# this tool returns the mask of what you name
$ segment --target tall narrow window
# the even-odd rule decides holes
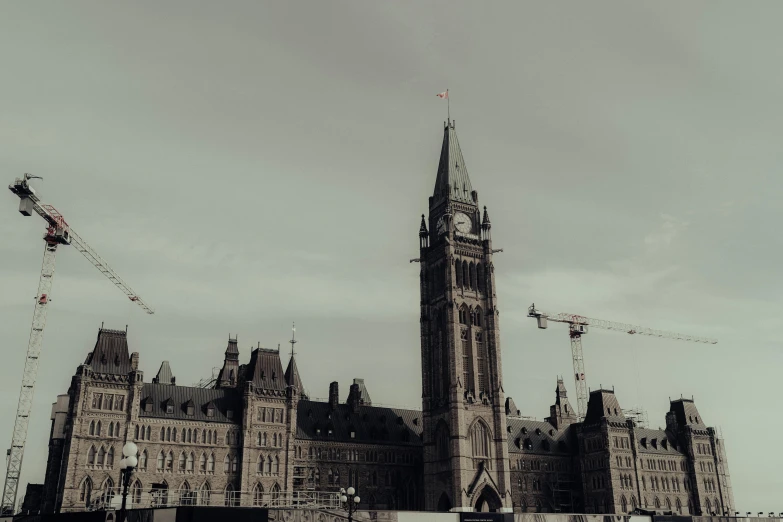
[[[161,451],[158,456],[157,461],[157,471],[163,471],[164,469],[164,459],[165,461],[164,453]]]
[[[190,453],[187,458],[186,469],[186,471],[191,472],[193,472],[194,462],[194,454]]]
[[[476,332],[476,350],[478,377],[478,388],[480,392],[488,392],[489,390],[488,381],[486,345],[483,341],[482,332]]]
[[[173,463],[174,459],[172,451],[169,451],[166,457],[166,465],[165,467],[167,471],[173,471]]]
[[[97,461],[97,465],[99,466],[103,466],[105,462],[105,457],[106,453],[104,448],[102,446],[98,452]]]
[[[476,282],[476,269],[474,263],[470,263],[469,268],[469,273],[470,279],[469,283],[470,289],[475,290],[477,289]]]
[[[113,467],[114,463],[114,447],[110,447],[107,454],[107,466],[109,467]]]
[[[94,446],[91,446],[88,452],[87,457],[87,464],[92,467],[95,463],[96,451]]]
[[[215,462],[214,455],[210,454],[207,461],[207,471],[210,472],[214,472],[214,466]]]
[[[483,265],[479,263],[477,266],[477,285],[478,291],[484,293],[485,291],[484,272]]]
[[[141,470],[146,470],[147,464],[148,455],[146,450],[144,450],[140,455],[138,461],[138,468]]]
[[[465,389],[470,391],[474,389],[472,374],[472,369],[470,347],[469,332],[466,328],[460,331],[463,365],[463,385]]]

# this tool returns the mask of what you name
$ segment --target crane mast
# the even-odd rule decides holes
[[[642,335],[677,340],[709,344],[715,344],[719,341],[711,338],[700,337],[654,329],[606,320],[594,319],[567,313],[550,314],[537,309],[533,303],[528,309],[528,317],[536,318],[539,329],[546,329],[549,321],[568,324],[576,392],[578,417],[582,422],[587,410],[588,395],[581,336],[588,333],[588,326],[609,330],[624,332],[633,335]]]
[[[135,302],[149,314],[155,313],[114,271],[82,238],[72,231],[62,215],[52,206],[41,202],[35,191],[29,184],[29,180],[41,177],[25,174],[23,178],[18,178],[8,188],[20,198],[19,213],[30,217],[34,211],[48,223],[44,236],[45,246],[41,272],[23,373],[12,437],[11,446],[7,453],[7,469],[0,506],[0,515],[13,512],[16,501],[26,440],[41,352],[48,305],[51,300],[51,289],[54,275],[57,249],[59,245],[73,245],[97,268],[129,297],[131,301]]]

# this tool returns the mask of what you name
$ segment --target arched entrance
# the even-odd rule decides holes
[[[437,510],[439,512],[449,512],[452,506],[449,498],[445,492],[440,496],[438,503]]]
[[[474,512],[496,512],[502,507],[502,503],[497,493],[490,487],[486,486],[476,500],[474,507]]]

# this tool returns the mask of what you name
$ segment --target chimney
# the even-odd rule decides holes
[[[359,384],[351,384],[348,399],[348,404],[354,413],[358,412],[359,407],[360,403],[360,391]]]
[[[331,382],[329,388],[329,406],[332,411],[336,410],[339,404],[338,382]]]
[[[139,353],[134,351],[131,355],[131,369],[135,372],[138,368],[139,360]]]

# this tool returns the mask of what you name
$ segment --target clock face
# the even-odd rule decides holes
[[[471,218],[467,215],[461,212],[457,212],[454,216],[454,220],[455,226],[458,231],[462,233],[470,233],[472,230],[472,222]]]

